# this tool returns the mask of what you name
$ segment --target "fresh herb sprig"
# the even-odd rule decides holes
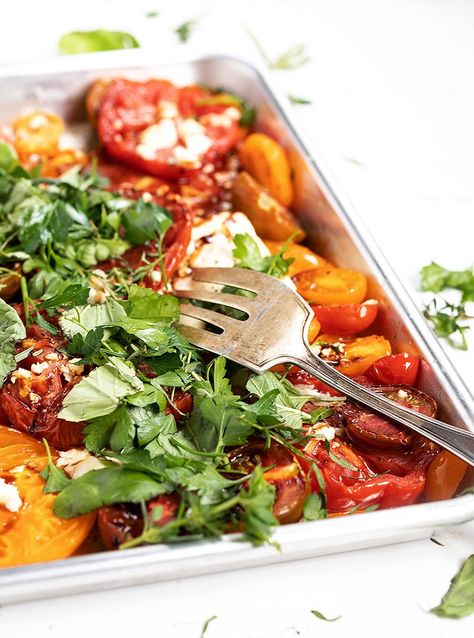
[[[310,57],[307,51],[306,45],[300,44],[294,46],[286,50],[277,57],[273,59],[268,55],[261,43],[253,32],[247,28],[246,30],[249,37],[252,41],[267,67],[272,70],[295,70],[306,64],[310,61]]]

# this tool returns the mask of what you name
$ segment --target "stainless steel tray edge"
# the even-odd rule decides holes
[[[270,547],[255,548],[227,537],[219,541],[133,549],[126,552],[102,553],[76,557],[61,561],[4,570],[0,574],[0,604],[155,581],[247,567],[366,547],[416,539],[428,536],[436,526],[461,523],[474,517],[474,496],[466,496],[448,501],[417,505],[344,518],[284,526],[276,531],[275,538],[282,546],[281,554]],[[324,194],[344,223],[345,228],[380,278],[386,281],[392,300],[417,337],[418,345],[436,368],[437,375],[445,379],[445,389],[454,406],[458,423],[473,423],[472,397],[405,290],[368,233],[335,183],[319,154],[311,144],[311,152],[302,141],[303,133],[293,121],[288,102],[263,74],[245,61],[225,56],[210,56],[194,61],[181,63],[189,76],[197,65],[216,65],[226,70],[227,86],[232,86],[232,75],[240,72],[252,76],[255,84],[277,114],[280,125],[294,146],[298,149]],[[0,81],[14,88],[16,79],[28,83],[28,75],[41,77],[50,74],[92,72],[135,69],[140,66],[149,74],[166,74],[167,65],[154,64],[141,53],[128,52],[74,57],[40,65],[27,65],[0,69]]]

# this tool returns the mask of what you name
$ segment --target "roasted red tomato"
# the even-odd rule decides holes
[[[309,493],[309,483],[299,463],[288,449],[276,443],[272,443],[267,450],[263,441],[259,440],[254,440],[241,447],[232,450],[229,454],[230,463],[234,468],[250,473],[256,465],[271,468],[264,473],[265,479],[274,486],[276,490],[273,513],[281,524],[297,522],[301,517],[305,500]]]
[[[381,449],[401,449],[410,447],[413,442],[414,434],[402,426],[362,406],[351,401],[347,401],[335,409],[337,419],[341,419],[350,437],[360,443]],[[394,401],[428,416],[435,416],[437,408],[436,403],[432,398],[418,390],[407,386],[369,386],[373,392],[381,394]]]
[[[71,364],[66,356],[57,350],[52,340],[42,339],[34,339],[29,337],[21,342],[20,351],[33,347],[32,352],[21,363],[19,368],[12,373],[0,392],[0,405],[13,427],[28,433],[39,439],[46,438],[49,444],[59,449],[66,449],[82,443],[82,431],[85,425],[83,422],[74,423],[58,418],[64,397],[81,377],[84,367]]]
[[[172,397],[172,402],[168,404],[165,410],[165,414],[172,414],[178,422],[182,420],[184,416],[192,411],[193,405],[193,396],[188,392],[176,389]]]
[[[176,518],[176,517],[180,503],[180,496],[176,493],[169,494],[163,494],[152,500],[147,503],[148,512],[152,515],[154,525],[161,527],[165,525]],[[156,508],[162,508],[159,510]]]
[[[381,358],[372,365],[365,373],[367,377],[377,384],[396,385],[414,385],[418,373],[420,362],[420,358],[406,353],[387,355]]]
[[[171,179],[175,179],[200,168],[208,161],[223,154],[236,144],[240,136],[239,122],[241,114],[240,107],[211,103],[212,93],[203,87],[187,87],[179,89],[165,80],[150,80],[142,83],[117,78],[106,86],[101,96],[97,123],[99,137],[109,156],[143,172]]]
[[[319,305],[311,306],[321,326],[321,331],[326,333],[344,336],[353,335],[357,334],[368,328],[376,318],[378,309],[378,303],[374,300],[368,300],[361,304],[331,305]]]
[[[382,509],[414,503],[422,492],[425,481],[424,471],[417,469],[403,477],[391,474],[377,475],[370,470],[363,458],[348,446],[338,439],[334,439],[330,444],[331,456],[327,450],[323,442],[311,439],[304,449],[305,454],[314,459],[321,470],[325,481],[327,507],[330,514],[350,511],[354,506],[362,509],[376,505]],[[311,471],[311,481],[313,490],[319,492],[320,488],[317,479]],[[308,473],[311,465],[306,461]]]
[[[143,530],[143,520],[139,506],[132,504],[121,504],[105,507],[101,507],[98,511],[97,521],[100,534],[105,547],[109,550],[115,550],[122,544],[140,535]]]
[[[307,386],[310,388],[329,395],[332,396],[343,396],[342,394],[330,386],[321,381],[307,372],[296,366],[292,366],[289,371],[286,378],[295,386],[302,386],[301,390],[305,391],[303,386]]]

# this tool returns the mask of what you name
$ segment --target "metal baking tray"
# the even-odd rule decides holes
[[[369,294],[380,300],[380,312],[373,332],[380,331],[393,341],[394,349],[420,353],[424,359],[420,376],[420,388],[435,397],[440,407],[440,419],[466,429],[474,423],[473,398],[392,270],[328,172],[318,151],[302,142],[304,136],[293,121],[290,106],[262,73],[245,61],[225,56],[210,56],[196,60],[163,64],[151,62],[152,52],[129,51],[70,57],[34,65],[0,68],[0,124],[5,124],[20,113],[35,108],[49,108],[64,118],[76,144],[86,147],[93,145],[93,134],[87,122],[84,107],[85,92],[91,81],[99,77],[121,75],[133,78],[164,77],[178,84],[203,83],[213,87],[224,87],[250,101],[258,109],[256,128],[269,133],[281,142],[288,152],[294,174],[297,196],[294,209],[308,233],[310,246],[340,266],[360,270],[369,277]],[[218,541],[185,543],[172,546],[151,546],[116,552],[104,552],[74,557],[65,560],[7,569],[0,572],[0,604],[197,575],[423,538],[429,536],[436,527],[464,522],[474,517],[474,494],[449,500],[416,505],[346,517],[281,526],[274,534],[281,547],[280,552],[269,546],[255,548],[231,536]],[[472,473],[466,478],[466,485],[472,485],[474,477]]]

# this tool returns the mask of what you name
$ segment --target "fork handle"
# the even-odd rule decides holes
[[[319,379],[360,403],[414,430],[434,442],[447,449],[467,463],[474,467],[474,434],[450,425],[409,409],[381,395],[375,393],[342,374],[311,352],[307,346],[306,352],[300,357],[291,358],[293,362]]]

